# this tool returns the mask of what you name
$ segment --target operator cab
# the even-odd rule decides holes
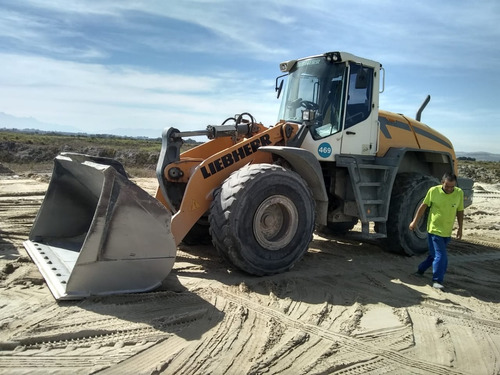
[[[297,60],[293,60],[280,64],[280,68],[283,72],[287,72],[288,79],[282,93],[283,82],[278,85],[278,80],[284,76],[277,77],[276,88],[278,96],[283,95],[279,115],[279,120],[304,124],[309,127],[310,139],[305,139],[306,143],[326,142],[332,151],[329,156],[334,157],[334,153],[374,154],[376,150],[377,132],[372,129],[377,127],[378,113],[378,82],[377,75],[381,64],[345,53],[332,52]],[[325,159],[325,154],[318,151],[318,159]],[[314,144],[306,147],[312,151]]]

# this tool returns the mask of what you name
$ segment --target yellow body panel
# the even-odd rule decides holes
[[[449,139],[437,131],[422,123],[402,115],[386,111],[380,110],[379,115],[380,130],[379,131],[379,147],[376,156],[383,157],[390,148],[400,148],[419,149],[428,151],[445,153],[449,154],[453,163],[456,172],[456,156],[452,144]]]
[[[397,148],[405,147],[418,149],[419,147],[417,140],[406,118],[401,115],[384,111],[379,111],[379,120],[380,124],[379,137],[379,144],[378,151],[376,155],[380,157],[384,156],[390,148],[398,147]]]

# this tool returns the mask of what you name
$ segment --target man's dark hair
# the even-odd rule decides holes
[[[443,176],[442,178],[442,182],[447,181],[451,182],[455,182],[457,181],[457,177],[454,173],[450,172],[446,172]]]

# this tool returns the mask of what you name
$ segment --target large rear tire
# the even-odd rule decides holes
[[[439,180],[433,177],[415,174],[405,174],[399,174],[395,181],[389,211],[389,216],[387,222],[387,246],[390,251],[411,255],[426,253],[428,249],[427,234],[427,212],[421,219],[414,231],[409,231],[409,224],[413,219],[429,188],[433,186],[439,185]]]
[[[277,165],[257,164],[244,167],[230,175],[216,192],[212,203],[209,217],[212,242],[222,256],[238,268],[248,273],[258,275],[269,275],[287,271],[306,253],[314,230],[315,207],[311,192],[306,183],[298,174]]]

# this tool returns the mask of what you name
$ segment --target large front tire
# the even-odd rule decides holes
[[[422,203],[429,188],[433,186],[439,185],[439,180],[433,177],[415,174],[401,174],[395,180],[389,211],[389,216],[387,222],[387,246],[390,251],[410,255],[421,254],[428,251],[427,230],[427,212],[421,219],[414,231],[409,231],[409,224],[413,219],[419,207]]]
[[[202,216],[194,225],[190,230],[185,236],[181,242],[189,246],[204,245],[211,245],[211,239],[209,231],[209,224],[207,216]]]
[[[277,165],[263,164],[245,166],[229,176],[215,194],[211,207],[209,219],[213,244],[224,258],[240,269],[248,273],[258,275],[269,275],[287,271],[306,253],[314,230],[315,207],[311,192],[306,183],[298,174]]]

